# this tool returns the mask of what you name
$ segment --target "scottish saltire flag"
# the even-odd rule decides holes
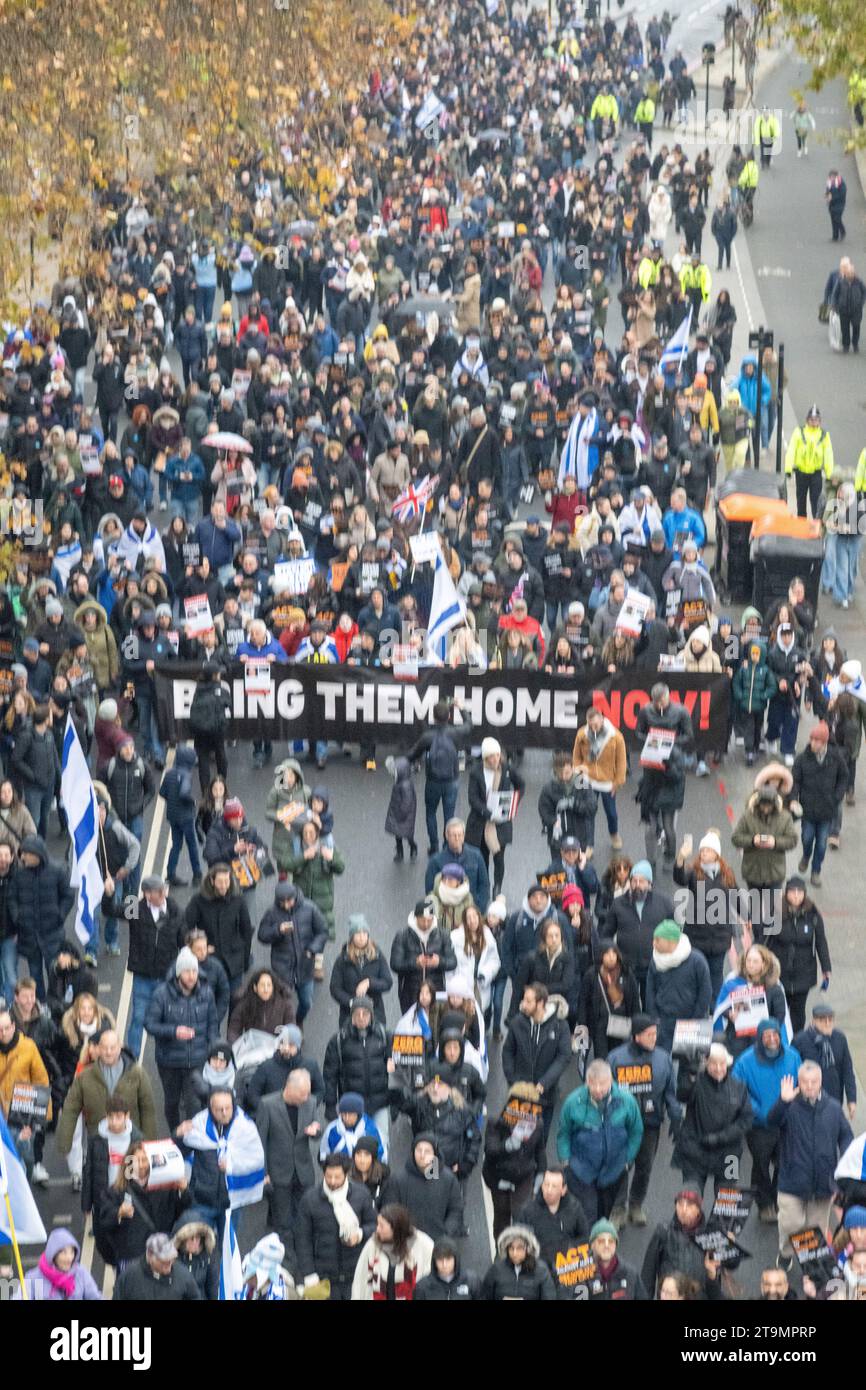
[[[427,634],[428,649],[441,659],[445,659],[445,638],[448,632],[465,621],[465,607],[457,592],[452,578],[440,550],[435,560],[433,591]]]
[[[690,307],[687,319],[683,321],[671,336],[663,350],[660,363],[662,370],[671,370],[678,371],[681,367],[687,352],[692,318],[692,308]]]
[[[11,1238],[11,1227],[5,1198],[8,1194],[15,1230],[16,1239],[22,1244],[41,1244],[47,1240],[47,1234],[27,1179],[26,1172],[4,1118],[0,1111],[0,1232]]]
[[[242,1263],[233,1226],[231,1210],[226,1213],[219,1282],[218,1301],[236,1301],[242,1297],[243,1286]]]
[[[99,829],[96,794],[82,747],[70,716],[68,714],[63,746],[61,792],[63,805],[67,815],[73,850],[70,882],[78,891],[75,928],[79,941],[86,944],[94,934],[94,916],[103,896],[104,882],[98,859],[98,845]]]
[[[432,493],[438,481],[438,475],[431,477],[426,477],[417,485],[411,483],[395,500],[391,509],[393,517],[404,524],[415,517],[421,516]]]
[[[564,480],[567,476],[573,476],[579,489],[586,491],[593,469],[593,463],[590,453],[591,443],[597,431],[597,412],[593,406],[585,417],[578,411],[574,416],[561,453],[558,474],[558,488],[562,488]]]

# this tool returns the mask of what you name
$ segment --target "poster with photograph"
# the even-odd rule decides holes
[[[196,637],[213,628],[214,624],[207,594],[198,594],[184,599],[184,608],[186,632],[189,637]]]

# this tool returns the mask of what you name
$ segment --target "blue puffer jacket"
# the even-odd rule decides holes
[[[192,1070],[205,1066],[209,1045],[219,1037],[219,1026],[214,996],[210,986],[200,980],[190,995],[185,995],[176,977],[159,986],[153,995],[147,1009],[145,1024],[146,1030],[155,1038],[157,1067]],[[193,1039],[182,1041],[175,1036],[179,1025],[194,1029]]]
[[[196,800],[192,782],[192,771],[197,765],[197,756],[194,750],[182,745],[177,750],[175,766],[169,769],[164,775],[160,789],[160,796],[166,801],[166,814],[169,824],[178,824],[194,820],[196,811]]]
[[[743,408],[754,418],[757,408],[757,356],[753,353],[747,353],[743,358],[739,377],[735,388],[739,393]],[[763,409],[769,404],[771,396],[771,386],[768,377],[762,374],[762,389],[761,396]],[[745,369],[746,363],[751,363],[756,369],[753,374],[747,376]]]
[[[601,1186],[610,1186],[634,1160],[643,1137],[643,1124],[637,1102],[628,1092],[614,1085],[601,1108],[591,1101],[588,1086],[579,1087],[568,1096],[562,1108],[557,1138],[557,1153],[561,1162],[567,1162],[579,1181]]]
[[[770,1028],[779,1033],[779,1023],[774,1019],[762,1019],[757,1027],[756,1042],[738,1057],[733,1068],[733,1075],[738,1078],[747,1086],[752,1106],[755,1128],[767,1128],[767,1117],[770,1110],[780,1098],[781,1079],[786,1075],[796,1078],[802,1060],[798,1052],[792,1047],[783,1045],[775,1058],[768,1057],[763,1045],[763,1033]]]
[[[783,1130],[779,1164],[779,1192],[792,1194],[804,1201],[827,1198],[834,1190],[834,1172],[840,1157],[853,1139],[852,1130],[839,1103],[823,1093],[814,1106],[799,1095],[790,1103],[780,1100],[770,1109],[766,1124]]]

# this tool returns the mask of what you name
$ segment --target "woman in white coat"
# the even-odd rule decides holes
[[[467,908],[462,925],[451,934],[452,945],[457,959],[457,969],[448,975],[445,989],[449,993],[451,984],[459,978],[466,984],[478,1003],[482,1014],[487,1014],[491,1003],[493,983],[500,970],[500,955],[495,939],[477,908],[474,906]]]
[[[422,1231],[415,1229],[409,1211],[400,1205],[389,1204],[378,1214],[376,1229],[360,1252],[352,1285],[351,1301],[413,1301],[416,1284],[430,1272],[432,1264],[433,1240]]]
[[[647,209],[650,223],[650,239],[655,244],[663,246],[672,216],[672,207],[670,195],[660,183],[655,188],[648,201]]]

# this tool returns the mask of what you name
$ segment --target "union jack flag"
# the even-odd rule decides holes
[[[426,508],[438,481],[438,475],[425,477],[419,484],[411,483],[394,501],[391,509],[393,518],[404,524],[415,517],[420,517]]]

